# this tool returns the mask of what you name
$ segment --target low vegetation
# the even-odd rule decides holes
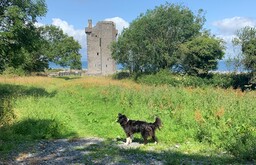
[[[151,74],[147,75],[146,74],[136,77],[136,82],[151,85],[169,85],[175,87],[215,87],[227,89],[228,88],[240,89],[244,91],[245,90],[252,90],[255,89],[248,84],[250,84],[251,74],[249,73],[243,73],[239,74],[233,73],[225,73],[227,74],[219,73],[210,73],[206,75],[199,76],[183,75],[172,73],[170,71],[166,70],[161,70],[161,71],[155,74]],[[126,74],[126,75],[127,76],[123,76],[121,75],[125,75],[124,73],[119,73],[113,77],[116,79],[133,78],[135,78]],[[250,86],[251,88],[248,87]]]
[[[125,134],[116,120],[118,112],[126,114],[131,119],[145,120],[152,123],[157,115],[162,119],[164,127],[157,133],[160,143],[157,145],[150,144],[141,148],[136,152],[146,153],[150,148],[163,153],[159,155],[168,162],[177,160],[178,162],[182,156],[196,160],[201,159],[207,160],[211,159],[219,164],[221,161],[230,163],[248,161],[255,161],[256,145],[256,112],[255,91],[247,92],[231,89],[224,89],[206,86],[203,88],[162,85],[155,86],[139,84],[129,80],[116,80],[106,77],[86,77],[82,78],[72,77],[57,78],[39,77],[19,77],[9,78],[1,76],[0,82],[0,155],[5,155],[16,148],[17,144],[27,141],[31,142],[42,139],[70,138],[91,137],[99,137],[107,139],[111,141],[118,141],[125,140]],[[112,147],[102,146],[106,153]],[[136,135],[134,139],[140,142],[140,135]],[[221,159],[216,155],[222,155]],[[174,158],[169,159],[168,155]]]

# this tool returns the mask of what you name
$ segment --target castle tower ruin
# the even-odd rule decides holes
[[[116,71],[116,63],[113,59],[112,60],[110,47],[112,42],[116,40],[117,32],[115,25],[112,21],[101,21],[97,23],[95,27],[92,27],[92,20],[88,20],[88,27],[84,29],[87,36],[87,47],[88,67],[88,71],[87,71],[89,75],[107,75],[114,74]]]

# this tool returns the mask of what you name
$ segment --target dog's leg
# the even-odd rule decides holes
[[[125,146],[126,145],[128,145],[132,142],[131,137],[127,137],[126,140]]]
[[[144,141],[144,145],[148,144],[147,143],[147,140],[148,136],[144,134],[143,137]]]
[[[155,142],[156,145],[158,142],[158,140],[156,136],[154,136],[156,135],[152,136],[152,138]]]
[[[132,140],[133,136],[131,136],[129,140],[130,140],[129,144],[133,143],[132,142]]]
[[[144,145],[148,144],[147,143],[147,138],[144,138]]]
[[[144,140],[144,145],[148,144],[147,143],[147,139],[149,135],[149,132],[145,131],[147,130],[143,130],[142,129],[141,134]]]
[[[127,136],[125,145],[128,145],[129,143],[129,136],[128,138]]]

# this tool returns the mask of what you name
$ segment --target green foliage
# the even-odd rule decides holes
[[[19,67],[20,68],[9,67],[5,69],[5,70],[2,74],[6,76],[25,76],[26,74],[26,73],[23,69]]]
[[[188,41],[181,45],[180,53],[182,54],[180,65],[182,70],[186,73],[190,74],[191,75],[199,75],[208,74],[209,71],[217,69],[217,66],[218,60],[222,59],[224,54],[224,47],[221,40],[215,38],[205,34],[206,35],[199,36],[192,39],[192,40]]]
[[[169,71],[167,70],[161,70],[161,71],[153,75],[154,74],[148,75],[144,75],[140,76],[137,80],[138,83],[143,83],[151,85],[162,85],[167,84],[173,86],[179,86],[179,81],[175,75],[171,76]]]
[[[70,66],[71,69],[82,69],[81,56],[79,52],[79,49],[81,49],[81,45],[76,41],[75,41],[73,37],[70,37],[66,34],[59,28],[55,26],[51,25],[50,26],[46,26],[42,27],[39,28],[41,32],[41,37],[43,37],[46,42],[41,48],[42,49],[41,51],[44,56],[50,61],[60,65],[64,67],[65,66]]]
[[[114,78],[112,79],[116,79],[119,80],[128,78],[132,75],[128,72],[123,71],[116,73],[112,76]]]
[[[148,10],[145,14],[141,14],[138,18],[131,23],[129,28],[124,30],[119,37],[117,42],[112,45],[112,55],[115,60],[123,65],[131,72],[150,72],[150,73],[159,71],[160,69],[169,68],[175,64],[176,64],[178,56],[177,52],[179,45],[183,43],[200,34],[200,30],[201,30],[205,20],[203,14],[202,10],[199,10],[197,16],[190,10],[186,7],[181,5],[176,5],[167,3],[156,8],[153,10]]]
[[[168,70],[161,70],[161,71],[155,74],[147,75],[142,75],[138,77],[136,81],[139,83],[142,83],[152,85],[168,85],[176,87],[210,87],[229,88],[240,89],[244,90],[245,85],[247,84],[250,79],[251,75],[247,73],[241,74],[218,74],[216,73],[207,75],[202,77],[187,75],[181,75],[172,73]]]
[[[71,69],[81,69],[81,56],[78,51],[81,47],[77,41],[63,33],[63,31],[54,26],[36,27],[37,18],[45,15],[47,11],[45,0],[27,0],[23,1],[11,0],[5,0],[0,2],[0,73],[9,68],[22,69],[28,73],[42,71],[48,67],[48,62],[51,61],[64,66],[70,66]]]
[[[47,10],[44,0],[28,0],[24,1],[10,0],[1,1],[0,10],[0,51],[1,49],[0,57],[1,61],[0,66],[0,73],[7,67],[19,67],[24,62],[23,57],[23,53],[20,52],[24,49],[28,52],[36,50],[34,43],[39,40],[39,36],[34,25],[37,18],[45,15]]]
[[[241,46],[242,56],[243,54],[242,61],[242,62],[246,69],[252,73],[251,76],[250,84],[256,84],[255,78],[256,76],[255,74],[256,68],[256,28],[254,27],[245,27],[237,31],[237,34],[235,35],[239,36],[233,40],[233,44]]]

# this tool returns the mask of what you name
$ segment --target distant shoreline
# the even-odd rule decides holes
[[[211,71],[213,73],[230,73],[234,72],[241,73],[247,73],[247,71],[241,67],[240,67],[236,69],[234,65],[231,64],[230,66],[227,65],[227,61],[223,60],[220,60],[218,63],[218,69]],[[49,68],[54,69],[69,69],[69,67],[61,67],[60,65],[56,65],[55,63],[50,62],[49,64]],[[87,61],[82,61],[82,70],[86,70],[88,69],[88,65]],[[115,65],[117,66],[117,70],[122,70],[123,66],[119,64]]]

